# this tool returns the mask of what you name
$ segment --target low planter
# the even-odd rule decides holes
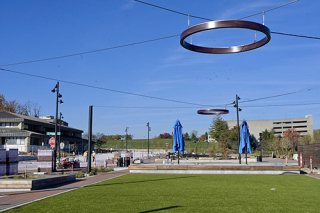
[[[40,178],[34,179],[0,179],[0,192],[17,191],[28,191],[36,189],[46,188],[51,186],[68,182],[75,181],[76,179],[76,175],[51,175],[53,176],[48,176]]]

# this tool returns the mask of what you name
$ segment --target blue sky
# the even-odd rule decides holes
[[[201,108],[222,108],[203,105],[224,105],[233,102],[237,93],[243,101],[320,87],[320,65],[319,40],[271,34],[271,41],[261,48],[243,53],[218,55],[197,53],[187,50],[180,46],[179,36],[147,43],[53,60],[9,66],[3,65],[95,50],[180,34],[188,27],[188,20],[185,16],[149,6],[130,0],[106,1],[68,1],[64,0],[50,1],[11,1],[5,0],[0,2],[2,10],[0,17],[1,33],[0,48],[0,68],[109,89],[197,104],[193,105],[148,98],[86,87],[60,82],[60,89],[64,103],[60,105],[59,109],[70,126],[87,131],[89,105],[114,107],[94,107],[94,116],[93,131],[108,134],[124,134],[126,126],[130,128],[127,132],[136,138],[147,138],[147,121],[152,129],[149,136],[154,137],[166,132],[172,132],[176,119],[180,120],[184,128],[184,132],[198,131],[198,136],[208,131],[213,117],[196,114],[197,110]],[[319,98],[320,89],[301,93],[240,104],[243,110],[240,114],[240,120],[297,118],[312,114],[314,119],[314,129],[320,128]],[[150,3],[188,14],[216,20],[228,20],[237,19],[273,8],[289,2],[285,0],[209,1],[202,0],[192,1],[174,0],[176,1],[144,0]],[[287,6],[265,13],[265,24],[273,32],[277,32],[319,37],[320,2],[301,0]],[[0,71],[0,93],[5,95],[7,100],[16,100],[22,104],[29,101],[38,103],[43,108],[42,115],[55,115],[55,95],[51,92],[57,81]],[[254,31],[235,29],[222,29],[200,33],[193,36],[193,44],[216,47],[238,45],[252,42],[254,38]],[[236,110],[229,105],[230,114],[222,116],[226,120],[236,119]],[[244,20],[262,23],[262,14]],[[199,19],[191,18],[191,26],[205,22]]]

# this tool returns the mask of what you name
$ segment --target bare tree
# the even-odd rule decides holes
[[[34,102],[27,101],[24,105],[20,105],[18,106],[18,110],[17,110],[19,114],[28,116],[32,116],[39,117],[41,113],[42,109],[37,103],[32,103]]]

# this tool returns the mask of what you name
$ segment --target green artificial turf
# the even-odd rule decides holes
[[[301,175],[174,175],[130,174],[102,182],[48,198],[19,207],[8,211],[9,212],[52,212],[56,213],[61,212],[137,212],[319,212],[320,192],[320,180],[314,178]]]

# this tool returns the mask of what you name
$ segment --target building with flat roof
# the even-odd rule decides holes
[[[278,136],[282,136],[285,131],[289,129],[293,128],[298,132],[300,136],[309,135],[313,136],[313,117],[312,115],[308,115],[304,118],[280,119],[262,120],[246,120],[248,125],[249,125],[249,132],[257,139],[259,138],[260,134],[261,133],[267,129],[269,131],[274,130],[275,135]],[[233,121],[226,121],[228,125],[229,129],[237,125],[237,121],[231,120]],[[240,126],[242,121],[239,121]]]
[[[14,113],[4,111],[0,111],[0,142],[1,148],[9,149],[12,148],[18,149],[20,153],[27,153],[33,151],[37,151],[39,146],[49,146],[49,139],[55,135],[47,135],[47,132],[55,132],[55,122],[51,119],[45,119],[39,118],[32,116],[26,116]],[[58,124],[58,131],[59,133],[59,127],[61,132],[60,139],[64,144],[64,149],[67,151],[78,151],[82,152],[85,147],[87,147],[87,140],[82,139],[82,135],[83,131],[78,129],[72,128],[66,125],[65,126],[66,122],[62,122],[61,127]]]

